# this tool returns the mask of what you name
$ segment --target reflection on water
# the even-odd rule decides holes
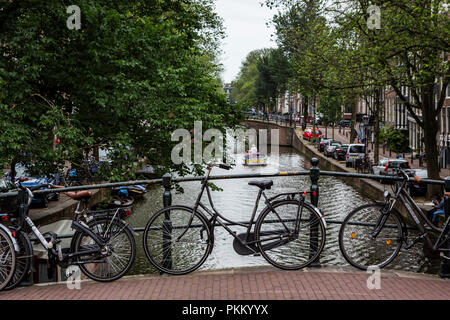
[[[212,192],[215,207],[226,217],[235,221],[246,221],[250,219],[258,191],[257,187],[248,185],[248,179],[216,180],[213,182],[224,191]],[[320,192],[319,207],[323,209],[326,219],[342,220],[353,209],[362,204],[369,203],[370,199],[364,197],[355,189],[337,178],[321,176],[319,182]],[[214,233],[215,239],[214,248],[210,256],[206,260],[201,269],[213,269],[268,265],[264,258],[260,257],[238,255],[233,248],[233,237],[222,228],[215,228]],[[279,158],[268,157],[268,165],[264,167],[245,167],[239,160],[234,168],[225,174],[231,174],[304,170],[310,166],[304,162],[310,161],[292,148],[280,148]],[[153,186],[142,201],[136,202],[133,214],[128,220],[133,227],[144,227],[151,216],[163,207],[162,198],[163,190],[162,186]],[[348,265],[339,250],[338,240],[339,224],[327,224],[325,247],[320,258],[321,264],[344,266]],[[310,186],[309,176],[272,177],[274,184],[272,189],[265,192],[269,196],[285,192],[294,192],[300,190],[308,190]],[[421,244],[407,251],[403,249],[398,257],[387,267],[411,271],[420,271]],[[182,184],[185,194],[173,194],[172,204],[193,205],[200,188],[200,182],[187,182]],[[135,263],[130,273],[135,274],[153,273],[157,272],[149,263],[143,251],[142,244],[142,233],[136,237],[138,252]],[[214,167],[212,175],[224,174],[224,170]],[[232,227],[233,231],[240,233],[246,230],[241,227]],[[265,207],[262,200],[258,208],[258,214]],[[207,203],[206,194],[202,202]],[[241,155],[238,159],[243,159]]]

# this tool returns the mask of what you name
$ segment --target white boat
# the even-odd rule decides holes
[[[259,153],[246,153],[244,159],[244,165],[251,166],[262,166],[267,165],[267,160],[266,156],[262,155]]]

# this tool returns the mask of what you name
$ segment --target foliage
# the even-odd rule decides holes
[[[236,80],[232,84],[234,94],[232,98],[242,104],[253,106],[269,107],[273,106],[277,98],[283,94],[286,90],[287,83],[290,76],[290,65],[287,58],[281,49],[274,49],[270,48],[257,50],[250,52],[242,64],[240,72]]]
[[[342,119],[341,105],[343,104],[343,98],[340,92],[331,90],[327,90],[320,93],[318,110],[323,116],[322,121],[323,119],[324,124],[335,123]]]
[[[66,161],[78,162],[96,146],[111,150],[118,154],[115,158],[114,179],[123,179],[138,158],[146,158],[148,163],[165,170],[175,170],[182,174],[192,171],[185,165],[174,166],[170,158],[172,148],[177,142],[171,142],[171,131],[180,128],[192,129],[195,120],[203,120],[203,130],[233,126],[238,120],[238,111],[228,104],[218,79],[220,68],[217,63],[218,41],[223,35],[221,20],[214,12],[213,0],[174,1],[170,0],[138,1],[83,0],[76,3],[81,8],[81,30],[70,30],[65,26],[68,15],[65,10],[73,2],[65,1],[12,0],[0,3],[0,109],[0,161],[33,162],[42,167],[62,167]],[[61,140],[57,146],[52,143],[54,134]],[[118,161],[128,154],[130,161]]]
[[[380,131],[380,142],[388,144],[388,149],[393,152],[398,153],[404,153],[408,151],[408,138],[405,134],[398,130],[396,130],[392,127],[383,127]]]

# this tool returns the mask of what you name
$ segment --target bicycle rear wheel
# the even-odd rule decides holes
[[[3,290],[8,284],[14,275],[16,266],[16,254],[13,243],[9,235],[2,229],[0,229],[0,290]]]
[[[204,262],[212,249],[213,243],[213,237],[209,221],[201,214],[197,211],[193,216],[193,209],[188,207],[176,206],[171,206],[163,209],[154,214],[148,222],[145,228],[143,236],[143,244],[145,253],[150,263],[160,271],[168,274],[179,275],[190,273],[200,267]],[[192,223],[189,225],[191,217],[193,217]]]
[[[13,276],[9,282],[7,286],[5,286],[4,290],[10,290],[14,288],[21,283],[30,272],[33,256],[33,248],[28,236],[25,232],[21,231],[16,234],[16,240],[18,244],[19,248],[19,252],[16,253],[16,268]]]
[[[398,254],[401,248],[403,231],[401,221],[395,212],[390,212],[385,224],[377,236],[373,238],[372,233],[379,222],[383,214],[382,210],[386,204],[382,203],[373,203],[360,206],[352,211],[344,220],[341,226],[339,234],[339,243],[340,249],[344,257],[350,264],[359,269],[366,270],[370,267],[376,267],[381,268],[389,264]]]
[[[87,223],[91,230],[106,241],[105,246],[101,247],[87,234],[80,232],[74,235],[74,252],[78,252],[95,249],[98,249],[102,251],[88,256],[82,256],[78,258],[78,262],[87,261],[87,263],[79,264],[80,269],[85,275],[94,280],[101,282],[105,282],[117,280],[126,274],[131,267],[135,259],[136,253],[136,246],[134,236],[122,220],[106,218],[92,219]]]
[[[325,243],[326,233],[325,226],[319,214],[311,204],[294,200],[283,200],[272,204],[274,212],[267,206],[257,220],[255,228],[255,236],[261,255],[271,264],[279,268],[287,270],[295,270],[303,268],[307,266],[316,260],[322,252]],[[298,223],[298,228],[296,233],[296,223]]]

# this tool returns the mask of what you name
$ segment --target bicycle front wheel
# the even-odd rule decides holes
[[[143,236],[143,244],[145,253],[150,263],[160,271],[168,274],[179,275],[190,273],[200,267],[204,262],[212,249],[213,243],[213,237],[209,222],[203,215],[198,212],[193,213],[193,209],[188,207],[176,206],[173,206],[162,209],[153,215],[148,222],[145,228]],[[189,223],[192,217],[192,221],[189,225]]]
[[[28,236],[25,232],[21,231],[16,233],[16,240],[18,244],[19,248],[19,252],[16,253],[16,268],[13,276],[9,282],[7,286],[4,287],[4,290],[10,290],[14,288],[20,284],[24,280],[26,276],[30,274],[32,261],[33,257],[33,250],[31,242]]]
[[[255,230],[255,236],[261,255],[271,264],[279,268],[287,270],[295,270],[303,268],[307,266],[316,260],[322,252],[325,242],[326,233],[325,226],[319,214],[311,204],[294,200],[283,200],[272,204],[273,210],[268,207],[262,212],[256,223]]]
[[[381,268],[389,264],[398,254],[401,248],[402,242],[402,225],[399,217],[394,212],[390,212],[383,227],[378,234],[374,234],[374,230],[381,220],[383,213],[384,203],[373,203],[360,206],[352,211],[344,220],[341,226],[339,234],[339,243],[340,249],[344,257],[350,264],[359,269],[366,270],[370,267],[376,267]]]
[[[74,237],[74,252],[81,252],[91,250],[96,250],[99,252],[86,255],[80,256],[77,261],[82,272],[91,279],[101,282],[107,282],[117,280],[126,274],[131,267],[135,259],[136,253],[136,246],[134,236],[124,222],[118,219],[102,218],[97,220],[95,219],[89,221],[88,225],[93,232],[105,241],[105,245],[101,248],[87,233],[78,232]]]
[[[0,229],[0,290],[7,286],[10,281],[14,275],[16,266],[16,254],[13,243],[9,235],[2,229]]]

